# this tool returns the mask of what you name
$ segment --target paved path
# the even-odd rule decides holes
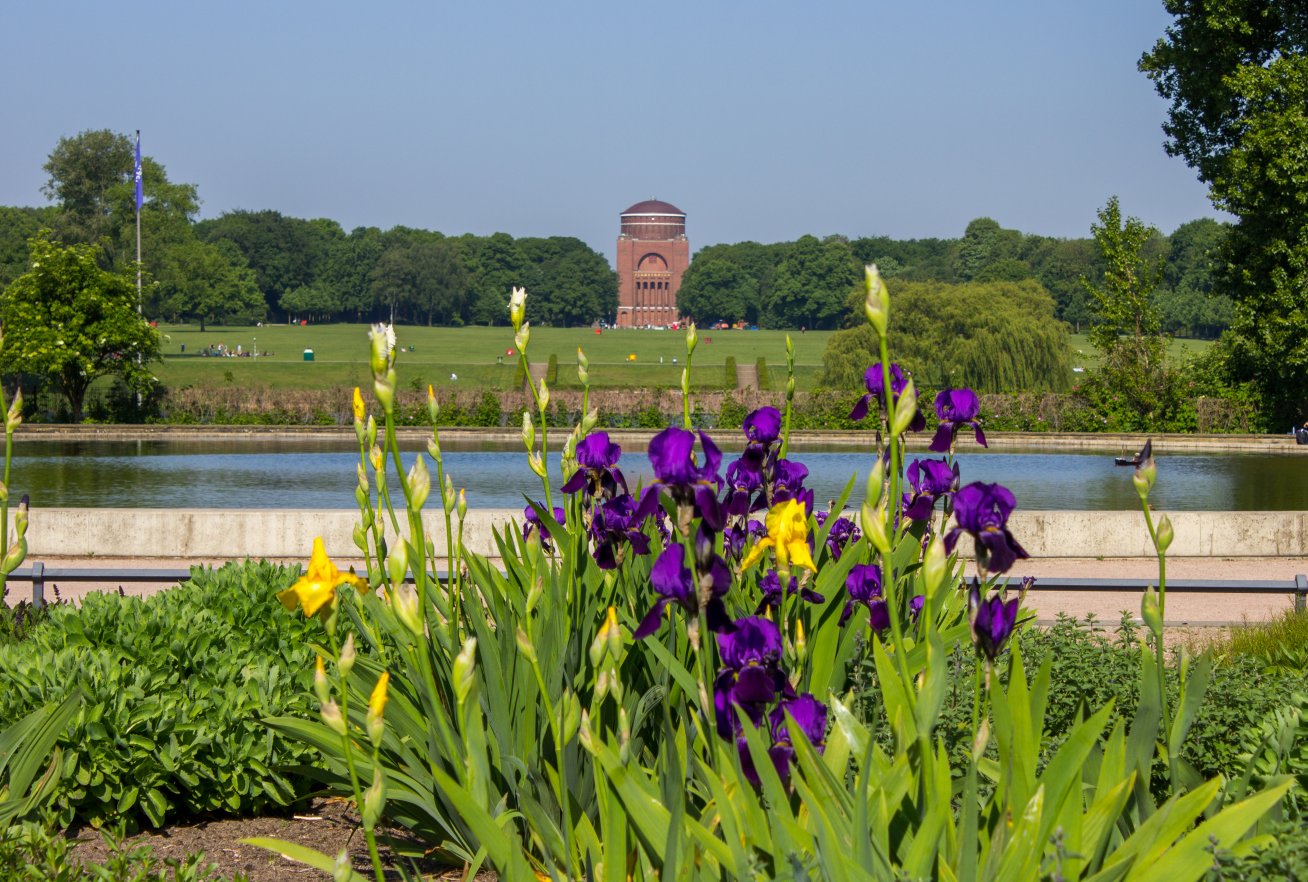
[[[1044,621],[1061,612],[1080,618],[1091,612],[1109,624],[1117,622],[1123,609],[1139,617],[1140,596],[1138,592],[1039,591],[1039,577],[1152,579],[1157,577],[1157,564],[1151,559],[1100,559],[1048,558],[1021,562],[1012,570],[1013,579],[1026,575],[1037,576],[1036,589],[1028,595],[1027,604]],[[1167,600],[1168,624],[1205,625],[1264,620],[1294,606],[1292,595],[1172,594]],[[1308,573],[1308,559],[1283,558],[1179,558],[1168,561],[1168,579],[1218,578],[1236,580],[1265,580],[1292,581],[1296,575]],[[48,571],[60,568],[129,568],[184,569],[194,565],[221,565],[221,560],[73,558],[41,558]],[[111,582],[98,585],[60,585],[60,597],[73,600],[97,590],[118,591],[119,583]],[[162,590],[162,586],[146,583],[122,583],[123,592],[132,595],[144,595]],[[12,602],[29,597],[27,583],[12,583],[8,600]],[[45,593],[52,598],[54,579]],[[304,562],[297,559],[283,562],[295,564]],[[352,562],[338,561],[342,568]]]

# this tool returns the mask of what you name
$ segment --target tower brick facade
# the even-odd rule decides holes
[[[622,213],[620,232],[617,242],[617,270],[619,278],[618,309],[616,323],[618,327],[669,326],[679,321],[676,298],[683,274],[690,261],[689,243],[685,233],[685,213],[667,202],[651,200],[635,204]]]

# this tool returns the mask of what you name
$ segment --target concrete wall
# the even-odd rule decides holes
[[[358,556],[351,536],[358,512],[347,510],[190,510],[32,509],[28,534],[30,562],[51,558],[169,558],[201,560],[255,558],[307,559],[314,536],[322,536],[330,556],[346,559]],[[1175,535],[1170,557],[1308,557],[1308,512],[1171,512]],[[1009,523],[1015,537],[1033,557],[1149,557],[1149,539],[1140,512],[1018,512]],[[521,512],[506,510],[470,511],[465,526],[465,543],[474,551],[494,557],[496,553],[491,529],[521,518]],[[425,521],[440,554],[445,552],[443,521],[438,511],[430,511]]]

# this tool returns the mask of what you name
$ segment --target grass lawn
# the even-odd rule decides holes
[[[156,373],[165,384],[175,386],[235,383],[290,388],[319,388],[332,385],[363,385],[369,378],[367,325],[331,324],[314,326],[208,327],[202,334],[195,325],[161,325],[164,360]],[[685,354],[685,334],[680,331],[608,330],[597,334],[591,329],[533,328],[528,351],[533,362],[545,364],[553,353],[559,361],[559,387],[576,385],[576,349],[582,347],[590,361],[592,384],[608,387],[678,387]],[[402,383],[446,387],[475,385],[482,388],[511,389],[517,364],[512,331],[507,328],[436,328],[405,326],[397,328]],[[752,366],[760,356],[765,358],[774,384],[785,382],[785,331],[701,331],[692,370],[693,384],[703,388],[723,386],[725,358],[733,355],[740,366]],[[830,332],[791,332],[801,381],[815,382]],[[200,353],[217,344],[261,353],[257,358],[206,357]],[[313,362],[303,360],[306,348],[314,350]]]
[[[1073,334],[1068,336],[1071,352],[1072,367],[1095,368],[1098,364],[1099,356],[1098,352],[1089,341],[1088,334]],[[1205,351],[1213,345],[1214,341],[1183,338],[1173,338],[1168,348],[1168,358],[1179,362]]]

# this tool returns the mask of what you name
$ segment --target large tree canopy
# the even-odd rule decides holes
[[[31,241],[31,269],[8,286],[0,297],[0,319],[4,332],[0,347],[0,369],[8,373],[36,373],[50,378],[67,398],[74,421],[81,420],[86,390],[100,376],[120,375],[131,384],[145,380],[147,365],[158,358],[159,335],[139,316],[134,278],[127,273],[105,270],[99,264],[99,248],[89,245],[60,246],[43,233]]]
[[[1270,0],[1165,0],[1175,22],[1139,64],[1171,106],[1165,128],[1168,152],[1183,158],[1209,186],[1215,204],[1238,217],[1222,250],[1223,277],[1236,305],[1233,327],[1238,343],[1233,363],[1259,384],[1273,421],[1301,420],[1308,407],[1308,150],[1308,16],[1302,4]]]
[[[969,387],[982,392],[1006,392],[1067,389],[1071,376],[1066,326],[1055,318],[1053,300],[1039,284],[1029,280],[1017,283],[1001,282],[953,284],[938,282],[892,282],[891,339],[897,361],[917,376],[919,384],[929,388]],[[870,328],[865,324],[833,334],[823,355],[823,383],[838,388],[858,388],[866,368],[878,359],[878,345]]]

